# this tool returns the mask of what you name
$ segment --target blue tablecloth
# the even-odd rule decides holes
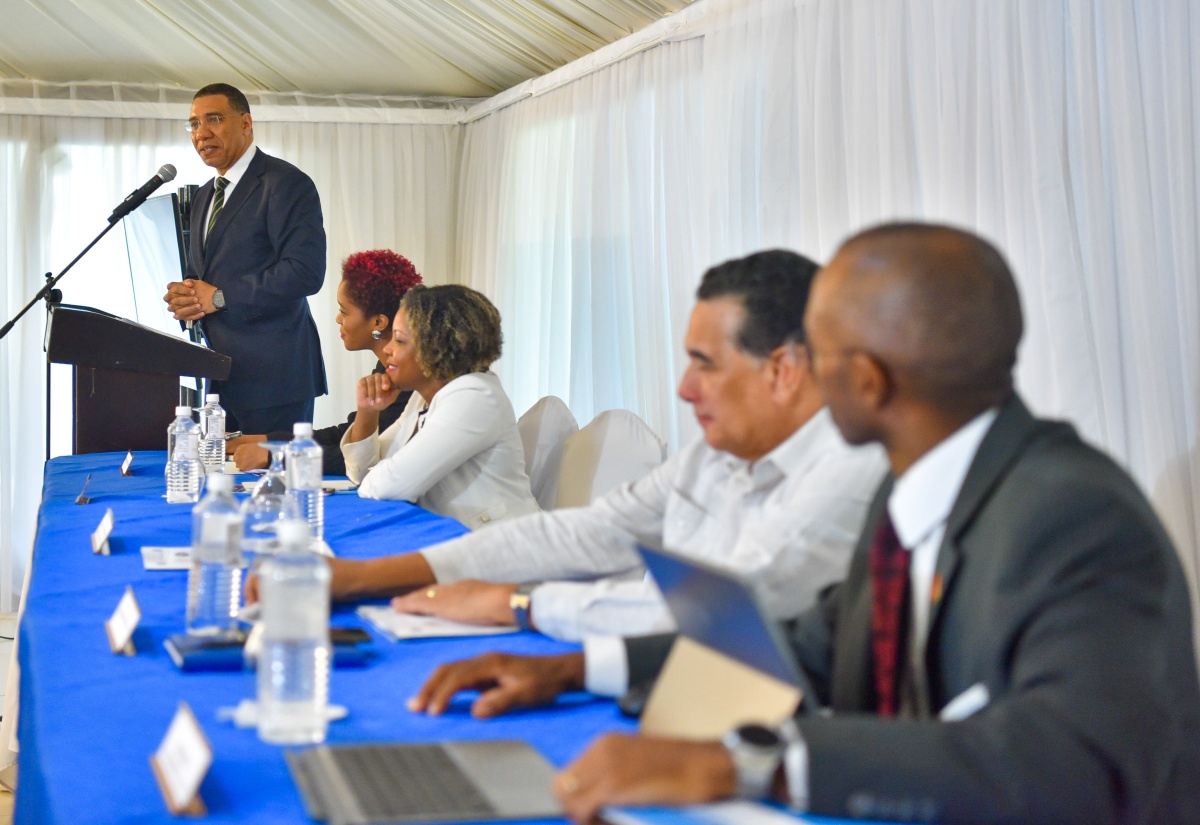
[[[255,695],[253,673],[182,674],[161,648],[166,636],[183,630],[186,573],[143,571],[141,546],[189,544],[191,506],[164,503],[163,453],[138,453],[129,478],[118,474],[123,453],[54,458],[46,466],[29,595],[20,629],[21,703],[16,823],[130,823],[171,821],[148,764],[181,699],[190,703],[214,747],[214,764],[201,789],[212,822],[298,823],[307,821],[279,748],[261,743],[253,730],[240,730],[216,718],[217,709]],[[331,701],[349,707],[350,717],[329,727],[330,742],[396,740],[423,741],[512,737],[528,739],[559,767],[574,758],[598,732],[632,728],[611,702],[580,694],[567,697],[557,707],[480,722],[469,717],[465,699],[440,719],[412,715],[402,705],[438,663],[494,649],[545,654],[574,649],[532,633],[489,638],[391,643],[375,634],[379,659],[363,670],[335,670],[331,683]],[[367,501],[349,493],[326,498],[326,539],[340,557],[360,558],[420,548],[466,531],[460,524],[404,503]],[[110,653],[103,626],[128,584],[133,586],[143,613],[133,658]],[[92,555],[89,538],[108,507],[116,514],[111,557]],[[340,625],[362,625],[349,609],[338,609],[333,620]],[[72,503],[90,472],[89,506]]]

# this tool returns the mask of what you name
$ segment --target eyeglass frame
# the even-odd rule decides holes
[[[202,118],[190,119],[184,122],[184,128],[189,134],[199,128],[202,124],[214,129],[219,126],[221,122],[231,116],[217,113],[208,113]]]

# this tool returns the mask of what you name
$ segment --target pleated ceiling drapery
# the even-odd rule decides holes
[[[632,39],[607,46],[585,71],[576,64],[506,91],[490,101],[441,103],[431,115],[445,123],[364,123],[259,121],[258,143],[312,172],[323,197],[333,266],[354,249],[387,245],[411,256],[434,281],[463,281],[490,294],[505,317],[506,354],[496,366],[519,412],[545,393],[563,396],[581,422],[609,406],[632,408],[675,447],[696,432],[688,410],[673,397],[692,292],[705,266],[755,249],[786,245],[822,260],[853,229],[892,217],[947,221],[979,230],[1004,249],[1018,275],[1028,327],[1018,372],[1019,387],[1038,413],[1066,418],[1132,470],[1163,516],[1193,577],[1197,566],[1200,399],[1200,165],[1199,11],[1187,0],[979,0],[950,4],[933,0],[701,0]],[[180,166],[180,181],[205,179],[181,131],[134,117],[60,117],[0,115],[0,247],[8,277],[0,294],[0,314],[7,318],[127,191],[165,161]],[[0,601],[9,592],[27,553],[40,468],[41,323],[28,323],[0,346],[0,519]],[[337,348],[328,303],[337,279],[313,303],[327,346],[333,393],[317,407],[321,424],[352,406],[349,378],[364,367]],[[360,108],[402,111],[408,104],[379,101]],[[64,282],[70,299],[86,278],[81,271]]]

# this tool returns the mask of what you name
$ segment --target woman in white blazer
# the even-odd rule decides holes
[[[464,286],[415,287],[406,294],[394,319],[392,339],[383,352],[384,373],[367,375],[357,383],[357,416],[340,443],[348,477],[359,484],[360,497],[411,501],[435,513],[455,518],[473,530],[502,519],[538,511],[524,466],[523,450],[512,407],[497,377],[487,369],[501,354],[502,338],[499,313],[485,295]],[[379,414],[407,390],[414,391],[401,417],[380,434]]]

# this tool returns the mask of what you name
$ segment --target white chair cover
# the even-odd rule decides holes
[[[564,443],[568,437],[580,430],[572,413],[562,400],[554,396],[546,396],[541,399],[519,418],[518,427],[524,450],[526,472],[530,479],[532,493],[542,510],[548,510],[554,506],[558,487],[560,463]]]
[[[563,450],[555,508],[583,506],[620,485],[641,478],[661,463],[666,457],[665,443],[636,415],[630,411],[618,409],[601,412],[586,426],[566,441]]]

